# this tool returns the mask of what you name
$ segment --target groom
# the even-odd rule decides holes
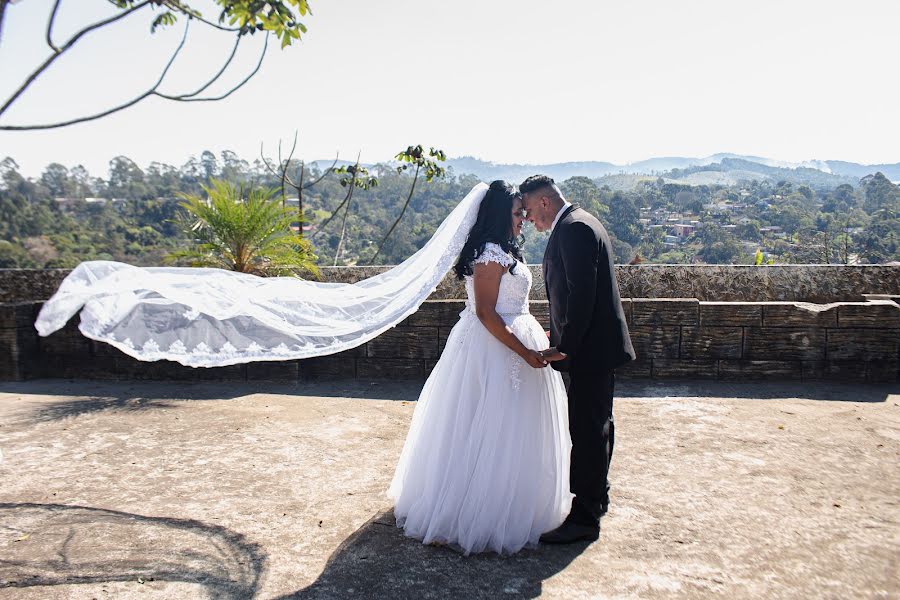
[[[537,230],[551,232],[543,260],[543,272],[550,309],[550,349],[543,352],[555,369],[568,373],[567,383],[570,431],[572,442],[570,473],[570,487],[574,497],[571,512],[560,527],[543,535],[541,541],[547,543],[568,543],[599,538],[599,518],[607,512],[609,501],[608,473],[614,442],[614,426],[612,412],[614,385],[614,369],[635,358],[620,298],[614,270],[611,244],[605,228],[595,217],[566,201],[552,178],[544,175],[535,175],[525,180],[519,187],[527,217]]]

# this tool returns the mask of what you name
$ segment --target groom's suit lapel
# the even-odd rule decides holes
[[[560,217],[552,231],[547,243],[545,250],[544,259],[542,263],[545,286],[545,292],[549,301],[548,270],[551,260],[558,260],[554,244],[558,244],[558,238],[557,234],[561,228],[563,221],[570,216],[573,211],[579,206],[574,204],[569,207],[566,210]]]
[[[567,208],[560,217],[555,226],[548,240],[548,247],[550,247],[550,244],[554,242],[563,220],[564,220],[576,209],[580,207],[577,205],[573,204]]]

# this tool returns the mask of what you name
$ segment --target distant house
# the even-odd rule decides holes
[[[677,223],[672,226],[672,231],[675,236],[680,237],[686,237],[692,234],[696,228],[694,225],[687,224],[681,223]]]

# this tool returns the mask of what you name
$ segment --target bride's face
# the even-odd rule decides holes
[[[525,220],[525,213],[521,199],[516,198],[512,205],[512,237],[520,236],[523,223]]]

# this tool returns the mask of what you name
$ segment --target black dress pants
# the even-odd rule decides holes
[[[575,495],[568,520],[587,525],[598,526],[603,506],[609,504],[609,487],[608,475],[614,444],[614,425],[612,412],[614,387],[614,371],[598,369],[573,369],[565,377],[568,394],[569,427],[572,440],[570,471],[570,490]]]

